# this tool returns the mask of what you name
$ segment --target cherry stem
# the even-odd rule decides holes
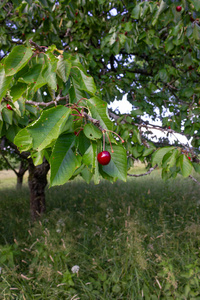
[[[105,151],[105,132],[103,132],[103,151]]]
[[[124,143],[124,141],[116,132],[109,130],[105,130],[111,132],[116,135],[121,139],[122,143]]]
[[[114,151],[112,147],[112,146],[108,133],[106,132],[110,145],[111,149],[111,152],[114,153]]]

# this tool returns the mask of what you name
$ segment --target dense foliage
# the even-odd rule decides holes
[[[88,182],[93,178],[98,184],[100,176],[111,181],[118,179],[126,180],[128,155],[128,169],[134,159],[147,160],[151,165],[163,167],[163,179],[174,177],[180,172],[185,178],[190,175],[193,169],[200,173],[198,154],[200,143],[200,124],[199,53],[200,31],[199,21],[200,13],[200,4],[198,0],[127,1],[106,1],[102,0],[90,1],[79,0],[73,1],[34,0],[20,1],[1,1],[0,19],[1,25],[1,46],[0,87],[1,109],[0,123],[1,135],[16,145],[21,152],[28,152],[35,165],[41,164],[45,156],[51,166],[51,186],[62,184],[79,174]],[[154,128],[171,133],[178,132],[187,136],[191,141],[193,147],[189,148],[178,143],[170,147],[159,148],[148,139],[146,131]],[[134,110],[128,115],[122,115],[110,112],[110,119],[107,113],[107,103],[127,93]],[[97,163],[97,154],[103,150],[111,152],[111,162],[104,166]],[[156,126],[142,120],[142,116],[147,113],[154,121],[158,116],[163,126]],[[113,131],[120,135],[123,140],[111,132]]]

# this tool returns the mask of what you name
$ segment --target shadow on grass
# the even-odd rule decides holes
[[[93,183],[87,184],[81,180],[77,179],[62,186],[46,189],[46,196],[47,210],[42,220],[47,219],[53,215],[58,221],[61,216],[67,218],[66,226],[66,230],[76,232],[80,226],[93,226],[100,227],[104,226],[110,211],[112,211],[113,216],[119,216],[133,215],[137,214],[144,224],[152,224],[152,230],[158,230],[162,225],[162,218],[165,220],[166,226],[171,227],[177,222],[177,218],[180,217],[180,225],[184,224],[183,219],[190,219],[196,222],[199,218],[199,191],[198,186],[190,180],[179,178],[175,180],[170,180],[164,183],[157,172],[153,175],[139,178],[131,178],[126,183],[119,181],[113,184],[103,181],[97,187]],[[15,188],[1,189],[0,196],[0,244],[13,243],[13,240],[23,239],[28,235],[28,231],[31,226],[29,207],[29,192],[28,188],[25,184],[22,190],[17,192]],[[111,228],[111,236],[114,230],[119,230],[124,225],[121,218],[121,222],[115,222]]]

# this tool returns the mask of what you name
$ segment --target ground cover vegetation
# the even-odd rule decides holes
[[[78,178],[61,187],[54,187],[46,191],[47,209],[45,216],[33,224],[30,222],[29,213],[28,187],[25,183],[23,190],[16,192],[14,183],[8,190],[2,183],[0,189],[0,225],[1,229],[0,240],[0,265],[1,269],[0,280],[1,299],[96,299],[156,299],[200,299],[200,262],[199,257],[200,237],[200,207],[198,186],[189,179],[184,179],[180,176],[176,179],[171,179],[165,184],[162,179],[160,170],[156,170],[148,177],[130,178],[126,184],[120,181],[111,185],[104,181],[97,185],[92,182],[88,185],[82,179]],[[141,167],[136,169],[138,174],[145,171]]]
[[[0,2],[1,39],[0,90],[0,127],[1,145],[10,146],[21,159],[25,159],[28,165],[31,215],[33,222],[46,210],[45,195],[45,187],[47,183],[47,174],[50,169],[50,186],[61,185],[79,175],[88,183],[92,178],[97,185],[102,178],[114,183],[117,179],[127,181],[127,171],[132,165],[135,159],[148,162],[148,168],[162,167],[162,179],[175,178],[179,173],[196,181],[191,172],[200,172],[198,155],[200,143],[199,101],[200,97],[199,78],[200,5],[198,0],[122,1],[111,1],[99,0],[93,1],[47,0],[5,1]],[[147,134],[154,128],[173,135],[176,131],[191,140],[191,147],[183,145],[178,141],[173,145],[152,142]],[[131,114],[122,114],[108,111],[107,104],[126,95],[133,107]],[[153,121],[158,117],[162,125],[158,126],[142,118],[146,113]],[[101,156],[109,152],[107,158]]]

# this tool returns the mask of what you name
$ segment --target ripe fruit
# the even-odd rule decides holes
[[[76,21],[75,19],[75,23],[78,23],[77,19]]]
[[[182,8],[181,6],[177,6],[176,9],[177,12],[179,12],[183,9]]]
[[[75,12],[76,17],[78,14],[78,12]]]
[[[12,108],[8,103],[7,105],[7,109],[12,110]]]
[[[111,156],[109,152],[107,151],[103,151],[99,153],[98,152],[97,158],[98,162],[102,165],[106,165],[109,164],[110,160],[111,160]]]
[[[190,65],[188,69],[190,70],[193,70],[193,67],[191,66]]]
[[[123,34],[126,36],[128,32],[127,31]]]
[[[168,129],[171,129],[170,125],[169,127],[168,125]]]
[[[188,159],[191,160],[191,157],[188,156]]]
[[[189,52],[192,52],[192,50],[193,49],[189,48]]]

